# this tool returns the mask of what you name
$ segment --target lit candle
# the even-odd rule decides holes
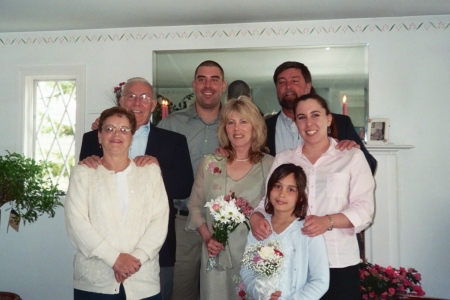
[[[168,100],[164,99],[162,101],[162,119],[163,119],[168,116]]]
[[[347,105],[346,100],[347,102],[347,98],[344,94],[343,99],[343,104],[342,108],[343,112],[343,115],[347,115],[348,114],[347,109]]]

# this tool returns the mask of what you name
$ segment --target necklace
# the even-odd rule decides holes
[[[250,159],[248,158],[244,159],[235,159],[235,161],[240,162],[248,161]]]

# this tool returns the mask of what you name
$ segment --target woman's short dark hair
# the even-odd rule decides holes
[[[338,131],[332,114],[328,106],[328,104],[326,100],[317,94],[315,94],[309,93],[311,94],[306,94],[299,97],[294,101],[293,112],[294,112],[294,116],[296,116],[296,109],[298,105],[299,102],[305,101],[311,99],[317,101],[322,108],[324,108],[326,115],[330,115],[332,116],[332,120],[330,126],[329,125],[330,131],[327,136],[337,139],[338,137]]]
[[[120,117],[124,116],[129,120],[131,132],[134,136],[134,134],[136,130],[136,120],[134,114],[130,112],[124,108],[120,107],[113,107],[108,109],[107,109],[102,112],[99,119],[99,123],[98,132],[102,132],[103,127],[104,123],[109,117],[116,116]]]
[[[295,165],[291,163],[283,164],[277,167],[273,172],[269,179],[267,187],[267,193],[265,201],[265,209],[267,213],[272,214],[274,213],[274,208],[269,198],[270,194],[275,184],[289,175],[293,173],[298,192],[297,201],[293,213],[297,217],[302,220],[306,217],[308,206],[308,200],[306,192],[307,185],[307,181],[306,174],[300,166]]]

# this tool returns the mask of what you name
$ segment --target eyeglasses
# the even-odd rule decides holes
[[[153,100],[152,95],[144,94],[140,94],[142,95],[138,96],[134,94],[127,94],[123,96],[124,99],[129,102],[133,102],[137,99],[139,99],[140,102],[145,104],[149,103]]]
[[[105,125],[107,126],[103,126],[103,130],[107,133],[115,133],[117,129],[120,134],[126,134],[132,131],[131,130],[131,129],[125,126],[121,126],[117,127],[112,125]]]

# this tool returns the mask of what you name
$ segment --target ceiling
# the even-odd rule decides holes
[[[0,0],[0,33],[11,32],[78,30],[87,29],[141,27],[242,23],[338,19],[415,16],[428,15],[443,15],[450,14],[450,0],[284,0],[280,1],[268,0],[152,0],[96,0],[31,0]]]

